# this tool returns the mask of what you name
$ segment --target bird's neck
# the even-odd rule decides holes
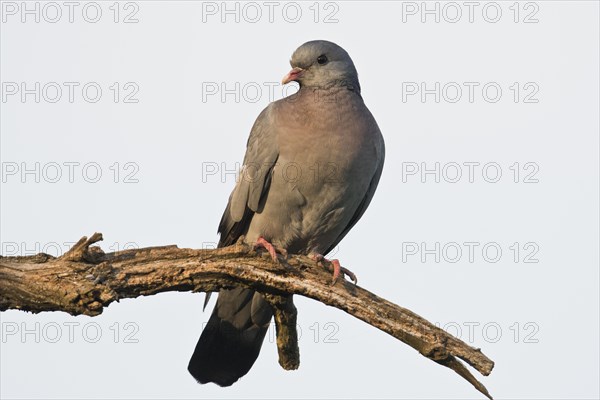
[[[336,102],[348,96],[357,96],[361,98],[360,91],[360,86],[357,80],[338,80],[329,82],[326,86],[301,86],[298,95],[301,97],[310,98],[316,101],[323,102]]]
[[[325,85],[314,86],[304,85],[300,85],[300,91],[311,92],[315,94],[319,94],[324,96],[333,95],[342,91],[350,91],[355,93],[360,96],[361,89],[357,78],[343,78],[345,79],[334,80],[329,82]]]

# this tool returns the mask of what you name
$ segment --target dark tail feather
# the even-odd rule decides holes
[[[249,371],[258,357],[272,314],[271,308],[261,295],[247,289],[236,288],[232,290],[222,290],[219,294],[219,298],[210,318],[200,337],[188,366],[188,370],[199,383],[213,382],[220,386],[230,386]]]

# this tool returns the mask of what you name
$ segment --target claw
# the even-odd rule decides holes
[[[254,246],[255,249],[262,248],[266,249],[269,253],[273,261],[277,263],[279,261],[277,256],[277,252],[278,252],[287,258],[287,250],[277,248],[265,239],[264,237],[260,236],[257,240]]]
[[[340,276],[348,276],[352,280],[354,284],[357,284],[357,278],[355,274],[351,271],[341,266],[341,265],[338,259],[328,260],[321,254],[311,254],[310,257],[314,260],[320,263],[325,261],[331,265],[333,269],[332,279],[331,286],[336,284]]]

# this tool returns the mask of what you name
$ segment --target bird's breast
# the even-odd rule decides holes
[[[279,157],[271,173],[270,187],[263,209],[253,217],[248,239],[261,235],[294,253],[325,252],[337,239],[354,215],[367,192],[371,179],[377,168],[376,156],[379,131],[373,132],[373,125],[359,116],[368,111],[358,96],[352,93],[343,93],[336,101],[321,104],[305,97],[292,103],[278,105],[285,108],[278,113],[281,117],[276,124],[281,128],[277,133]]]

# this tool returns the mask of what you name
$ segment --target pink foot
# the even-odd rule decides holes
[[[262,248],[266,249],[269,253],[271,257],[274,262],[278,262],[277,252],[278,252],[284,256],[287,256],[287,251],[283,249],[279,249],[277,248],[261,236],[257,239],[257,240],[254,246],[255,249]]]
[[[332,281],[331,285],[335,285],[340,275],[347,276],[357,285],[357,278],[355,274],[351,271],[341,266],[341,265],[338,259],[328,260],[321,254],[312,254],[311,257],[316,261],[321,263],[324,261],[328,263],[332,266],[333,270]]]

